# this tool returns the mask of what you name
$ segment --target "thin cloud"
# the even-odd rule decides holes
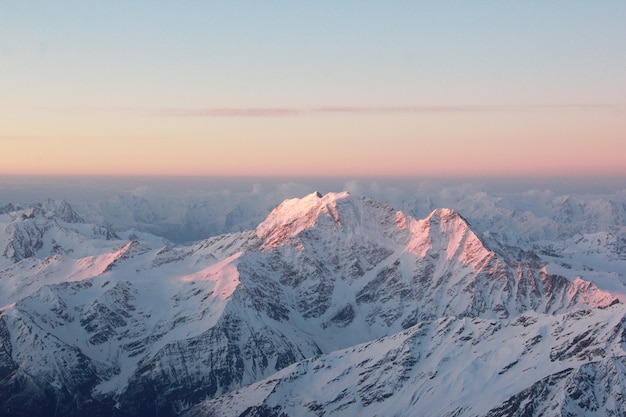
[[[293,108],[197,108],[193,109],[187,108],[171,109],[154,110],[149,112],[161,116],[184,117],[276,117],[299,116],[306,112],[302,110]]]
[[[591,109],[602,110],[617,110],[622,109],[626,106],[612,105],[574,104],[572,105],[451,105],[429,106],[381,106],[377,107],[359,106],[323,106],[306,108],[292,107],[218,107],[196,108],[176,108],[147,110],[146,112],[153,115],[175,117],[221,117],[244,118],[293,117],[323,115],[355,115],[366,114],[370,115],[405,114],[452,113],[514,112],[522,111]]]
[[[306,107],[176,107],[169,108],[103,107],[75,107],[61,106],[12,108],[11,110],[66,113],[70,112],[115,113],[131,113],[162,117],[193,117],[216,118],[265,118],[298,117],[334,115],[377,115],[410,114],[433,114],[514,112],[576,110],[587,110],[610,111],[620,113],[626,110],[626,104],[586,104],[523,105],[429,105],[365,106],[333,105]],[[0,136],[0,141],[31,139],[26,137]]]

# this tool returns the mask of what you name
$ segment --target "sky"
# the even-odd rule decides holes
[[[283,1],[177,2],[155,1],[0,1],[0,174],[67,175],[333,176],[469,177],[626,176],[626,1],[561,1],[539,2],[393,1],[291,2]]]

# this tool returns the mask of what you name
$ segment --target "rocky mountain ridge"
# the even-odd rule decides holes
[[[626,410],[622,395],[626,382],[624,349],[624,309],[619,305],[603,310],[582,310],[554,316],[526,313],[511,320],[488,320],[477,318],[447,317],[420,323],[393,335],[296,363],[259,382],[216,398],[204,401],[183,414],[190,417],[263,415],[269,417],[323,415],[360,416],[391,415],[482,416],[565,415],[623,415]]]

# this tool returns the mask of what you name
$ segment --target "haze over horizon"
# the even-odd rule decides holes
[[[0,2],[0,175],[81,175],[351,177],[625,177],[626,170],[626,2],[477,3],[355,2],[302,4],[238,2],[215,4],[194,1],[180,4],[146,2]]]

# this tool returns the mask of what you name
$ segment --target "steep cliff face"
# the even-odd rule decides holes
[[[617,297],[580,278],[574,281],[547,272],[539,258],[527,252],[515,259],[489,249],[457,211],[438,208],[420,221],[372,199],[353,197],[347,193],[315,194],[283,202],[255,230],[214,237],[191,246],[172,247],[152,236],[116,232],[78,221],[67,210],[32,212],[32,216],[10,211],[1,215],[4,247],[25,248],[19,256],[5,256],[0,273],[2,315],[0,319],[0,385],[4,398],[0,415],[89,415],[98,414],[175,416],[208,398],[226,399],[231,392],[268,378],[274,382],[276,372],[293,364],[304,376],[315,358],[339,363],[332,355],[383,355],[367,361],[372,376],[400,363],[405,367],[397,384],[380,377],[365,384],[352,370],[343,383],[358,386],[361,406],[387,401],[410,380],[421,357],[414,357],[415,346],[433,342],[451,358],[460,343],[468,351],[486,343],[490,357],[504,367],[520,358],[500,358],[495,352],[494,333],[503,341],[525,327],[513,324],[525,315],[545,326],[556,326],[559,316],[579,308],[602,308],[610,318],[620,314]],[[250,404],[250,413],[284,412],[279,402]],[[547,375],[536,374],[501,398],[505,401]],[[434,339],[438,327],[455,325],[459,336]],[[491,327],[506,326],[507,332],[496,333]],[[432,379],[443,387],[448,379]],[[310,403],[307,409],[315,412],[317,405]],[[467,334],[462,329],[478,326]]]

